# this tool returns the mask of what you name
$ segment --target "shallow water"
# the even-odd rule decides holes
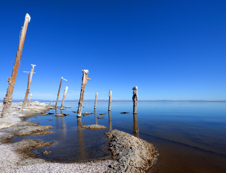
[[[106,113],[103,119],[95,119],[95,114],[88,115],[78,120],[75,113],[71,112],[77,110],[78,102],[65,102],[65,106],[73,107],[62,111],[69,115],[65,117],[44,116],[32,117],[26,121],[39,122],[43,125],[53,125],[53,134],[42,136],[33,136],[17,137],[13,138],[12,142],[24,139],[37,139],[45,141],[58,141],[55,145],[35,151],[36,153],[40,153],[45,150],[53,152],[51,154],[39,157],[50,161],[67,162],[109,158],[112,157],[107,149],[109,140],[105,138],[104,133],[111,129],[116,129],[124,131],[139,137],[149,142],[154,144],[160,154],[157,162],[154,167],[149,170],[149,172],[226,172],[226,102],[138,102],[137,116],[132,114],[132,102],[112,102],[111,113],[108,113],[108,102],[97,102],[97,118],[100,113]],[[87,125],[96,123],[106,126],[108,129],[100,130],[91,130],[80,128],[80,123]],[[83,112],[94,112],[94,102],[84,102]],[[139,130],[138,134],[133,133],[134,130]],[[120,114],[120,112],[130,112],[127,114]],[[58,109],[57,114],[62,112]],[[55,110],[50,110],[50,112],[55,112]],[[46,120],[53,119],[53,121]]]

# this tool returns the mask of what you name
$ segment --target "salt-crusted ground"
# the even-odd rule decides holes
[[[40,159],[34,154],[27,152],[31,149],[40,149],[41,147],[50,146],[56,143],[43,142],[36,140],[23,140],[19,142],[11,143],[7,143],[9,139],[15,136],[35,134],[43,135],[44,134],[49,134],[48,130],[53,127],[49,126],[42,126],[35,123],[25,122],[19,117],[30,117],[39,114],[44,114],[48,110],[54,108],[54,106],[50,107],[46,104],[37,102],[32,102],[30,106],[23,110],[21,110],[22,103],[13,103],[11,106],[10,113],[7,118],[0,118],[0,173],[101,173],[105,172],[112,173],[123,173],[128,172],[132,173],[139,172],[144,172],[155,163],[158,154],[153,145],[143,140],[121,131],[115,130],[107,132],[106,135],[110,140],[110,144],[109,148],[113,156],[114,160],[106,160],[82,163],[53,163]],[[92,127],[104,127],[106,126],[92,125],[87,126],[82,126],[88,129],[98,129]],[[0,115],[4,104],[0,103]]]
[[[20,154],[16,152],[17,148],[17,143],[4,143],[0,142],[0,173],[90,173],[88,172],[97,173],[105,172],[110,164],[114,161],[112,160],[106,160],[93,162],[79,163],[50,163],[40,159],[25,158]],[[18,117],[26,116],[28,117],[48,110],[47,105],[43,103],[35,102],[28,107],[24,110],[20,110],[22,103],[13,103],[11,106],[10,113],[8,118],[0,118],[0,139],[9,135],[17,130],[22,120]],[[1,115],[3,105],[4,104],[0,103],[0,113]]]

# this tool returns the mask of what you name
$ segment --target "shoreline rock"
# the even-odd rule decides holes
[[[119,130],[113,130],[106,133],[105,134],[107,138],[111,139],[110,145],[109,146],[109,150],[110,150],[115,161],[109,166],[108,167],[108,171],[107,169],[106,173],[142,173],[149,169],[156,162],[158,154],[154,147],[151,143],[146,142],[146,141]]]

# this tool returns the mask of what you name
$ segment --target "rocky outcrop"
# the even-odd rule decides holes
[[[113,162],[108,168],[107,173],[140,173],[144,172],[153,165],[157,158],[158,154],[153,145],[141,139],[119,130],[113,130],[106,133],[105,134],[107,138],[111,139],[110,146],[109,144],[109,149],[111,152],[113,157],[116,161]]]

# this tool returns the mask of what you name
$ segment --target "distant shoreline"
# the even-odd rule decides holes
[[[138,102],[226,102],[226,100],[138,100]],[[112,102],[132,102],[132,100],[112,100]],[[50,100],[43,100],[39,99],[35,99],[30,101],[35,101],[50,102]],[[22,102],[25,100],[21,99],[17,99],[13,100],[13,102]],[[94,99],[87,99],[89,100],[84,100],[84,102],[93,102],[96,100]],[[65,102],[78,102],[78,100],[65,100]],[[96,101],[100,102],[108,102],[108,100],[104,100],[101,99]],[[54,102],[57,100],[52,100],[52,102]],[[0,100],[0,102],[3,102],[3,100]],[[60,102],[62,102],[62,100],[57,101]]]

